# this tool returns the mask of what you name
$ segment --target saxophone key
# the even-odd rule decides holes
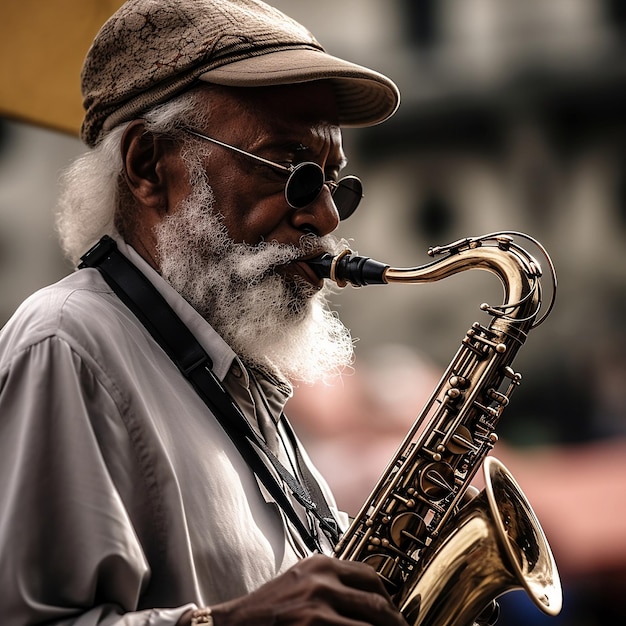
[[[426,525],[421,516],[413,512],[405,512],[395,517],[390,528],[390,537],[395,546],[405,550],[409,548],[415,550],[424,546],[424,540],[419,536],[423,536],[426,530]],[[409,541],[412,545],[410,546],[406,545]]]
[[[400,588],[404,581],[403,572],[398,568],[397,561],[391,557],[387,555],[377,553],[367,556],[363,561],[375,569],[378,575],[382,580],[388,592],[392,595],[396,593]]]
[[[425,467],[420,476],[419,481],[419,486],[422,493],[427,497],[429,501],[437,501],[443,499],[453,491],[454,487],[454,470],[448,463],[442,462],[434,462]]]
[[[456,388],[451,388],[446,392],[448,397],[454,400],[458,399],[462,395],[462,391]]]
[[[447,450],[453,454],[458,455],[467,453],[468,451],[475,450],[476,446],[471,433],[468,428],[463,425],[459,425],[451,437],[447,445]]]
[[[487,392],[487,395],[495,402],[501,406],[504,407],[508,406],[509,402],[509,399],[507,395],[497,391],[491,387]]]
[[[469,381],[464,377],[456,374],[449,377],[448,381],[451,387],[460,389],[464,389],[468,387]]]
[[[515,372],[509,365],[503,368],[504,375],[511,379],[513,383],[518,385],[521,383],[522,377],[521,373]]]

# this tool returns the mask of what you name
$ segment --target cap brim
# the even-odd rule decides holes
[[[319,80],[331,80],[334,85],[339,113],[339,120],[342,126],[368,126],[377,124],[389,118],[399,106],[400,96],[396,85],[385,76],[369,69],[310,48],[296,48],[265,53],[235,61],[210,70],[198,76],[202,81],[226,86],[245,87],[256,87],[302,83]]]

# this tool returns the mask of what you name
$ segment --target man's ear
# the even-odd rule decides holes
[[[146,131],[144,122],[140,120],[133,120],[127,127],[122,137],[121,146],[124,176],[130,191],[140,206],[155,209],[160,212],[167,212],[167,193],[164,168],[166,141],[150,132]]]

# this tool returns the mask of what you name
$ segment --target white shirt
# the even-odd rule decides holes
[[[172,626],[189,607],[210,605],[250,592],[293,565],[308,552],[199,397],[142,325],[109,288],[96,269],[83,269],[28,298],[0,333],[0,622],[7,626],[38,623]],[[213,361],[215,374],[242,405],[253,424],[260,408],[247,372],[235,354],[202,317],[129,247],[119,247],[145,273],[198,339]],[[282,409],[290,390],[263,383],[270,407]],[[320,481],[330,503],[335,505],[324,481]]]

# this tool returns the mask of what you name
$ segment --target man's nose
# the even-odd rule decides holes
[[[294,209],[291,215],[291,222],[294,227],[304,233],[311,232],[319,236],[324,236],[334,231],[339,224],[340,218],[328,186],[324,185],[323,189],[315,200],[304,207],[298,209]]]

